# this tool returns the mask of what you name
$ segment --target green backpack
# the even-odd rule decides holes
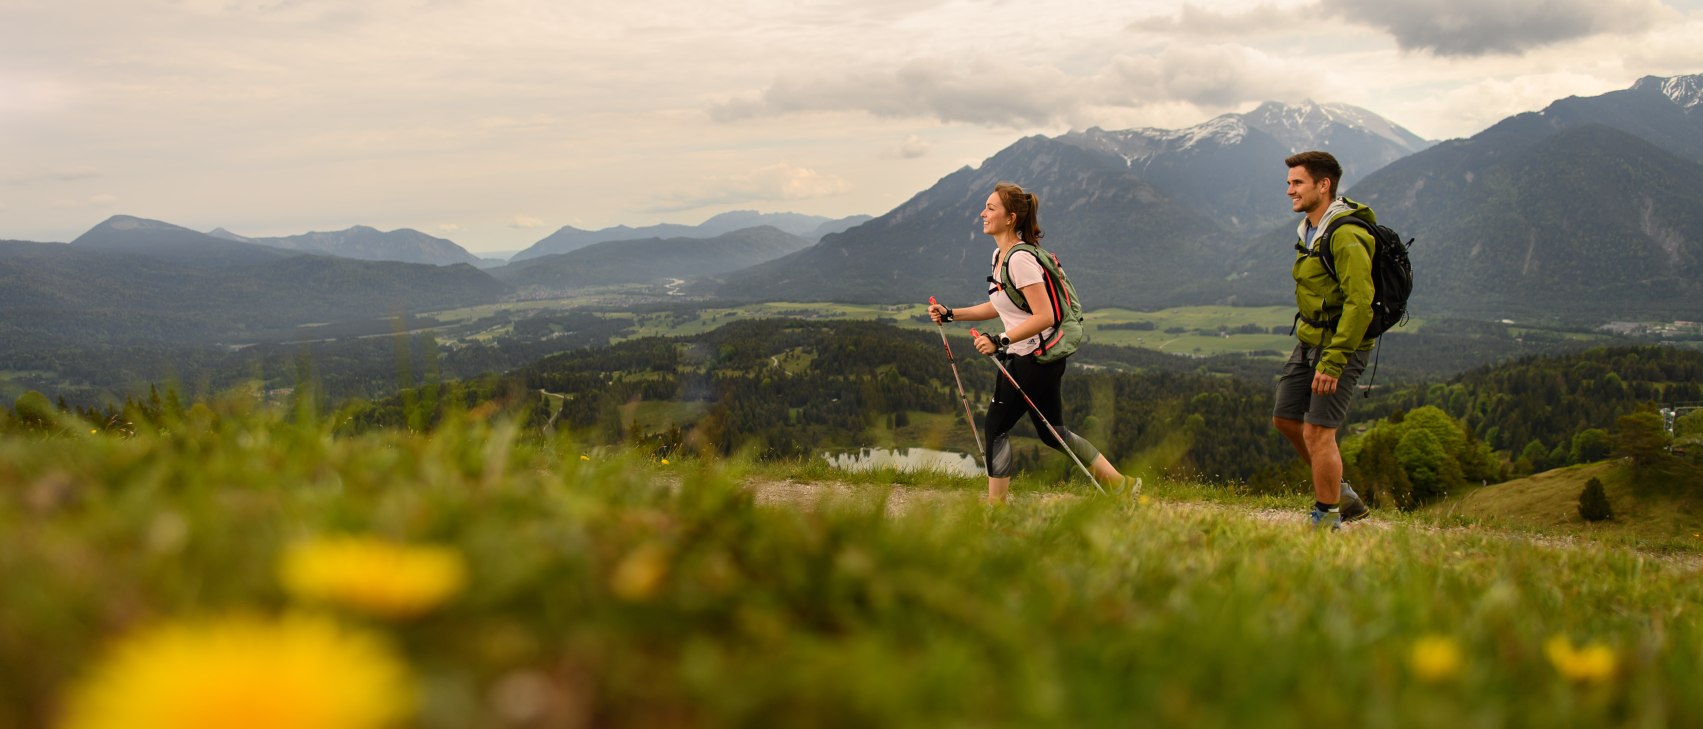
[[[1042,332],[1042,341],[1035,353],[1036,362],[1045,364],[1064,359],[1074,353],[1087,340],[1081,305],[1075,289],[1055,255],[1029,243],[1019,243],[1008,253],[1002,266],[999,284],[1013,302],[1025,312],[1032,312],[1025,297],[1012,282],[1009,270],[1010,256],[1019,251],[1028,251],[1037,258],[1044,270],[1043,282],[1055,315],[1055,326]]]

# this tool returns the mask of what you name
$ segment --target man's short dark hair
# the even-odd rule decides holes
[[[1327,179],[1331,181],[1331,192],[1333,196],[1340,194],[1339,190],[1343,169],[1334,156],[1329,153],[1315,150],[1297,153],[1285,159],[1287,168],[1303,167],[1314,180]]]

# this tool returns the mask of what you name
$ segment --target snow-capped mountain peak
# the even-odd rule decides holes
[[[1323,104],[1308,100],[1296,105],[1267,101],[1248,113],[1225,114],[1183,129],[1140,128],[1109,132],[1098,128],[1066,134],[1062,140],[1075,145],[1118,155],[1133,167],[1163,155],[1188,157],[1207,150],[1237,147],[1255,130],[1270,137],[1292,150],[1328,148],[1347,132],[1355,132],[1384,140],[1398,157],[1430,146],[1427,141],[1367,110],[1344,104]]]
[[[1669,77],[1646,76],[1640,79],[1631,87],[1634,92],[1658,92],[1683,109],[1688,111],[1703,105],[1703,75],[1688,75]]]
[[[1333,127],[1345,127],[1358,130],[1384,139],[1411,152],[1429,146],[1422,138],[1370,111],[1351,105],[1336,103],[1319,103],[1308,99],[1297,105],[1284,104],[1279,102],[1266,102],[1244,115],[1249,125],[1275,137],[1295,149],[1315,148],[1321,146],[1320,142],[1329,136]]]
[[[1703,75],[1674,76],[1663,81],[1662,88],[1663,93],[1683,108],[1688,110],[1703,104]]]

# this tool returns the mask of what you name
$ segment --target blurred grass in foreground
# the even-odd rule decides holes
[[[882,515],[885,486],[850,478],[858,495],[809,508],[757,506],[740,484],[762,470],[744,463],[661,462],[620,454],[583,452],[568,440],[540,441],[496,417],[459,416],[433,432],[335,435],[332,423],[291,418],[232,399],[127,438],[82,432],[0,438],[0,728],[56,725],[93,672],[118,670],[108,657],[116,640],[168,627],[330,618],[403,660],[413,686],[407,725],[423,727],[572,726],[997,726],[1155,725],[1201,727],[1428,726],[1703,726],[1703,635],[1694,609],[1703,597],[1695,569],[1612,548],[1552,549],[1478,530],[1429,531],[1407,522],[1320,535],[1225,508],[1173,501],[1197,490],[1161,484],[1146,506],[1095,497],[1054,498],[1023,488],[1010,508],[981,507],[976,480],[950,481],[947,495],[891,519]],[[346,536],[457,553],[466,578],[442,604],[387,618],[322,600],[300,604],[280,581],[281,564],[301,545]],[[227,705],[228,726],[254,725]],[[173,665],[195,659],[178,641]],[[190,669],[149,681],[193,680]]]

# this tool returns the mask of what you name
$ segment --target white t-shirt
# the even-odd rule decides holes
[[[1005,331],[1009,332],[1025,322],[1032,315],[1016,305],[1005,291],[999,288],[1002,281],[999,263],[999,252],[996,248],[993,255],[993,276],[995,283],[989,284],[989,299],[998,315]],[[1027,286],[1043,282],[1045,277],[1044,269],[1034,255],[1027,251],[1012,252],[1009,262],[1009,267],[1012,284],[1020,290]],[[1040,346],[1040,334],[1020,341],[1014,341],[1006,348],[1010,354],[1022,356],[1032,353]]]

